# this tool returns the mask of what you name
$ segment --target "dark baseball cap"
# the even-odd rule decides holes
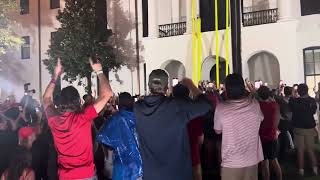
[[[149,84],[148,82],[149,88],[151,88],[155,86],[164,88],[168,86],[168,83],[169,77],[166,71],[161,69],[158,69],[154,70],[150,73],[149,78]]]

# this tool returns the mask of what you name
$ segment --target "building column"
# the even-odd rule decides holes
[[[292,3],[293,5],[292,0],[278,0],[278,8],[279,20],[281,21],[285,21],[294,19],[293,11],[294,9]]]
[[[186,0],[186,34],[191,34],[192,32],[192,0]]]
[[[180,21],[180,1],[178,0],[172,0],[171,9],[172,19],[172,23],[179,23]]]
[[[158,12],[158,0],[148,0],[148,11],[149,19],[148,17],[149,33],[149,37],[152,37],[157,38],[159,35]]]

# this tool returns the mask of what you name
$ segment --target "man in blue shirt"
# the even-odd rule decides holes
[[[112,147],[114,154],[113,161],[113,165],[112,180],[136,180],[142,177],[142,162],[140,154],[138,149],[138,145],[136,133],[136,121],[135,117],[133,113],[133,107],[134,99],[130,94],[125,92],[119,95],[119,111],[110,118],[99,133],[97,137],[98,142],[108,146]]]

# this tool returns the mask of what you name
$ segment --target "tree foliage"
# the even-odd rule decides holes
[[[135,16],[129,11],[124,10],[123,7],[122,0],[112,0],[107,4],[108,24],[112,30],[113,34],[111,38],[111,42],[114,49],[115,57],[117,62],[121,62],[125,66],[132,71],[138,66],[137,59],[136,40],[134,29],[135,31]],[[121,85],[123,82],[115,69],[115,78]],[[140,54],[139,58],[140,62],[143,62],[143,58]],[[139,50],[143,52],[143,46],[139,46]]]
[[[13,30],[13,26],[15,22],[9,18],[9,13],[11,13],[17,10],[16,4],[16,0],[1,0],[0,3],[0,56],[6,54],[7,51],[14,50],[19,48],[23,42],[23,41],[20,37],[15,34]]]
[[[116,61],[114,57],[113,47],[108,40],[112,33],[105,31],[107,27],[105,27],[102,31],[104,37],[101,39],[101,30],[97,29],[96,16],[95,0],[66,0],[64,9],[59,11],[57,19],[61,24],[61,27],[56,31],[52,37],[50,47],[48,51],[49,58],[45,63],[51,73],[55,65],[57,57],[61,58],[65,73],[64,79],[70,82],[72,82],[80,78],[87,77],[90,82],[91,70],[88,60],[88,56],[92,56],[95,55],[99,57],[103,66],[104,72],[108,72],[109,70],[119,68],[121,63]]]

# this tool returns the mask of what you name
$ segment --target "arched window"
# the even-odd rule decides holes
[[[184,66],[180,61],[176,60],[169,60],[162,64],[161,68],[167,71],[169,75],[169,83],[170,87],[172,84],[172,80],[176,78],[179,80],[182,80],[186,75],[186,70]]]
[[[249,71],[249,77],[251,81],[260,80],[267,83],[272,88],[277,88],[278,85],[280,81],[280,67],[277,57],[272,54],[266,51],[262,51],[262,52],[257,53],[251,57],[248,61]]]
[[[311,94],[313,89],[313,88],[317,87],[319,82],[320,82],[320,46],[318,47],[311,47],[304,49],[304,67],[305,81],[306,83],[309,87]]]
[[[218,80],[216,78],[216,56],[212,55],[211,55],[204,59],[204,60],[202,64],[201,73],[202,74],[201,76],[202,80],[214,81]],[[224,83],[225,82],[226,74],[226,62],[224,58],[220,57],[219,58],[219,79],[220,83]]]

